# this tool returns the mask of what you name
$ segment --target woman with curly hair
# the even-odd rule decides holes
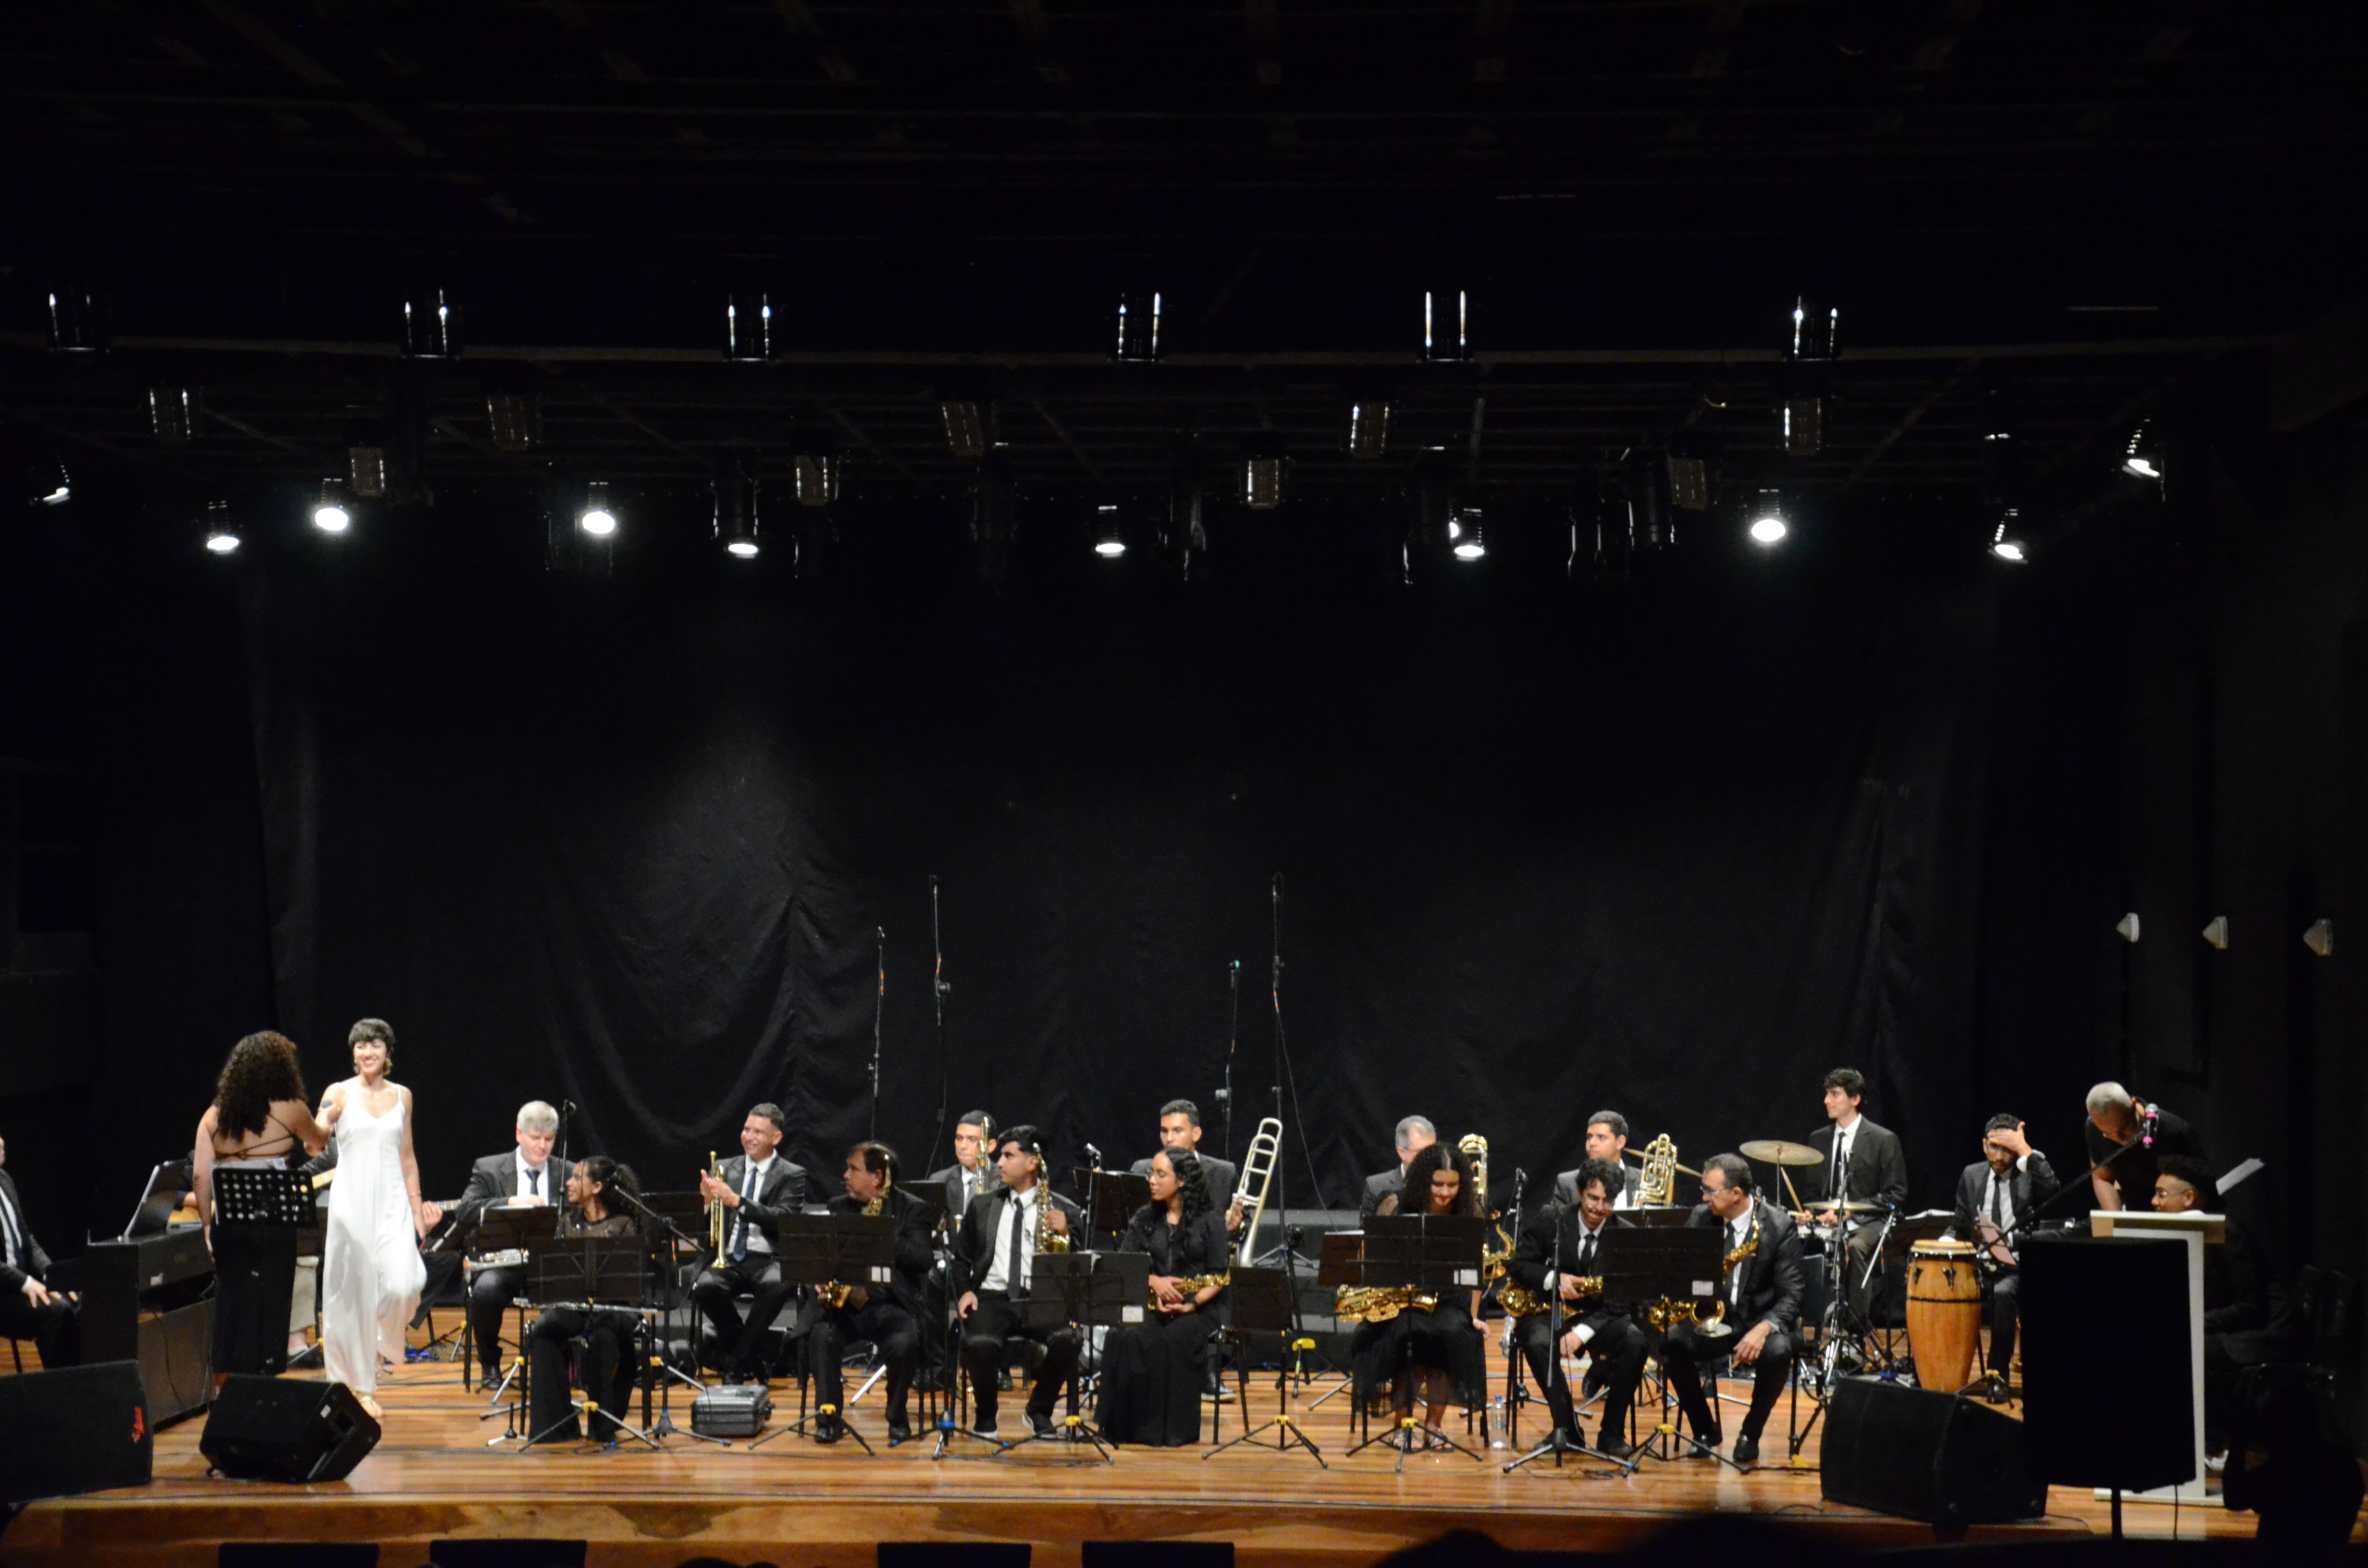
[[[532,1437],[537,1442],[570,1442],[586,1437],[614,1444],[617,1427],[625,1425],[637,1376],[632,1346],[640,1320],[636,1313],[614,1308],[558,1306],[541,1312],[529,1343]],[[640,1195],[633,1170],[605,1155],[593,1155],[574,1165],[566,1181],[568,1206],[560,1218],[560,1237],[630,1237],[641,1232],[637,1213],[620,1194]],[[584,1389],[596,1415],[588,1435],[581,1426],[569,1396],[568,1355],[572,1341],[581,1338],[584,1347],[576,1358],[576,1385]]]
[[[1384,1321],[1360,1324],[1350,1345],[1359,1401],[1366,1409],[1375,1408],[1384,1389],[1390,1392],[1389,1405],[1401,1415],[1410,1411],[1418,1389],[1426,1404],[1425,1426],[1436,1431],[1451,1402],[1474,1409],[1486,1399],[1486,1344],[1477,1290],[1441,1291],[1432,1311],[1409,1308]],[[1476,1216],[1479,1212],[1469,1157],[1443,1140],[1419,1151],[1407,1167],[1401,1194],[1384,1199],[1379,1213],[1415,1212],[1435,1217]]]
[[[1118,1250],[1149,1254],[1151,1265],[1149,1312],[1144,1324],[1114,1332],[1105,1344],[1097,1417],[1103,1436],[1112,1443],[1174,1447],[1198,1443],[1201,1434],[1201,1362],[1217,1327],[1223,1284],[1184,1289],[1189,1278],[1224,1273],[1230,1257],[1223,1214],[1215,1209],[1199,1159],[1190,1152],[1165,1150],[1152,1159],[1149,1175],[1152,1201],[1133,1214]]]
[[[327,1135],[307,1109],[307,1094],[292,1041],[277,1032],[264,1031],[245,1037],[233,1047],[219,1075],[216,1096],[198,1124],[191,1175],[196,1201],[216,1270],[212,1365],[217,1390],[230,1373],[277,1374],[285,1364],[298,1238],[296,1231],[235,1226],[215,1231],[213,1174],[221,1169],[290,1169],[325,1146]]]

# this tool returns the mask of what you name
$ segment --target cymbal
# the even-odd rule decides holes
[[[1812,1199],[1804,1201],[1804,1210],[1809,1213],[1843,1212],[1859,1213],[1883,1210],[1887,1207],[1878,1201],[1869,1200],[1828,1201]]]
[[[1739,1151],[1746,1158],[1786,1166],[1807,1166],[1824,1163],[1826,1156],[1815,1146],[1781,1140],[1756,1140],[1740,1143]]]

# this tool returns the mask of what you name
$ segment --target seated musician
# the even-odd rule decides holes
[[[724,1232],[720,1254],[693,1281],[692,1297],[715,1334],[716,1356],[725,1382],[754,1382],[769,1381],[761,1364],[768,1329],[794,1290],[783,1282],[776,1252],[780,1219],[802,1211],[807,1188],[805,1171],[777,1153],[786,1131],[786,1112],[768,1101],[751,1108],[739,1133],[743,1153],[722,1162],[720,1176],[701,1172],[698,1185],[702,1199],[724,1205]],[[754,1298],[750,1316],[743,1323],[735,1299],[745,1292]]]
[[[1379,1211],[1383,1199],[1402,1192],[1408,1166],[1417,1153],[1436,1142],[1435,1126],[1425,1117],[1410,1114],[1397,1124],[1395,1138],[1398,1162],[1395,1168],[1368,1176],[1360,1204],[1360,1219],[1370,1219]]]
[[[1608,1303],[1599,1295],[1582,1298],[1580,1281],[1599,1276],[1598,1244],[1607,1227],[1629,1228],[1629,1221],[1613,1214],[1626,1175],[1610,1157],[1593,1156],[1577,1168],[1578,1202],[1546,1205],[1522,1224],[1517,1246],[1507,1266],[1509,1279],[1528,1291],[1544,1309],[1516,1317],[1515,1338],[1549,1404],[1557,1436],[1568,1446],[1583,1446],[1561,1360],[1585,1348],[1600,1369],[1607,1393],[1597,1449],[1617,1459],[1632,1450],[1624,1428],[1648,1350],[1645,1336],[1631,1319],[1625,1303]],[[1557,1295],[1563,1302],[1559,1343],[1550,1339],[1555,1316],[1549,1301]]]
[[[1830,1070],[1822,1080],[1823,1106],[1829,1123],[1808,1139],[1825,1155],[1825,1168],[1811,1184],[1830,1203],[1848,1201],[1874,1205],[1875,1209],[1853,1210],[1824,1207],[1816,1196],[1804,1196],[1819,1224],[1836,1228],[1846,1239],[1848,1260],[1842,1297],[1859,1325],[1868,1324],[1868,1306],[1876,1287],[1869,1269],[1884,1233],[1882,1210],[1899,1210],[1907,1199],[1907,1171],[1901,1142],[1896,1134],[1860,1114],[1866,1081],[1857,1070],[1846,1067]]]
[[[456,1211],[456,1224],[474,1232],[488,1208],[550,1205],[563,1200],[571,1162],[552,1157],[560,1120],[555,1108],[537,1099],[520,1106],[515,1123],[515,1148],[476,1161]],[[513,1266],[477,1269],[471,1282],[467,1316],[483,1375],[488,1383],[498,1381],[502,1322],[508,1306],[524,1290],[524,1269]]]
[[[1228,1232],[1237,1232],[1242,1220],[1236,1197],[1239,1167],[1221,1157],[1202,1153],[1200,1147],[1203,1131],[1201,1115],[1194,1101],[1180,1098],[1168,1101],[1160,1108],[1158,1126],[1160,1147],[1166,1151],[1188,1153],[1197,1157],[1213,1204]],[[1136,1160],[1130,1168],[1132,1175],[1148,1176],[1155,1156]]]
[[[1630,1124],[1621,1113],[1607,1109],[1591,1114],[1585,1127],[1584,1148],[1586,1160],[1605,1160],[1630,1178],[1617,1191],[1614,1208],[1625,1210],[1638,1206],[1638,1187],[1625,1163]],[[1578,1204],[1581,1167],[1562,1172],[1557,1176],[1553,1200],[1568,1207]]]
[[[2278,1348],[2269,1330],[2276,1309],[2269,1269],[2257,1239],[2242,1221],[2231,1216],[2224,1220],[2224,1240],[2203,1247],[2203,1339],[2206,1449],[2214,1455],[2226,1451],[2227,1426],[2241,1367],[2271,1359]],[[2209,1166],[2192,1156],[2170,1155],[2160,1158],[2152,1206],[2157,1212],[2179,1213],[2205,1210],[2207,1195],[2217,1196]]]
[[[927,1181],[944,1187],[947,1238],[956,1233],[972,1198],[1000,1184],[991,1148],[994,1120],[985,1109],[965,1112],[956,1125],[954,1136],[955,1164],[929,1174]],[[946,1331],[952,1320],[953,1291],[951,1286],[951,1255],[941,1257],[929,1280],[925,1312],[921,1319],[935,1388],[950,1392],[955,1384],[954,1336]]]
[[[1151,1309],[1144,1324],[1113,1331],[1102,1358],[1098,1421],[1103,1436],[1112,1443],[1173,1447],[1196,1444],[1201,1437],[1201,1369],[1217,1318],[1230,1257],[1225,1229],[1196,1154],[1172,1146],[1149,1160],[1150,1202],[1135,1211],[1119,1243],[1119,1251],[1149,1255]]]
[[[1754,1395],[1730,1457],[1740,1466],[1757,1462],[1760,1434],[1785,1384],[1797,1353],[1804,1275],[1799,1236],[1790,1214],[1756,1196],[1749,1165],[1737,1153],[1721,1153],[1705,1162],[1702,1178],[1702,1204],[1692,1210],[1688,1225],[1720,1229],[1724,1254],[1735,1257],[1725,1280],[1726,1335],[1713,1335],[1691,1324],[1674,1324],[1665,1335],[1659,1357],[1691,1425],[1697,1454],[1707,1455],[1723,1440],[1719,1418],[1705,1398],[1699,1372],[1700,1363],[1728,1354],[1736,1367],[1753,1369]]]
[[[1486,1400],[1486,1347],[1476,1289],[1439,1292],[1434,1305],[1426,1306],[1418,1297],[1386,1320],[1360,1323],[1350,1346],[1360,1405],[1378,1409],[1386,1390],[1389,1406],[1401,1415],[1410,1412],[1417,1389],[1423,1396],[1426,1426],[1438,1429],[1450,1402],[1475,1408]],[[1403,1192],[1383,1198],[1375,1212],[1383,1218],[1404,1211],[1439,1217],[1479,1215],[1468,1155],[1436,1141],[1417,1151],[1407,1166]],[[1410,1361],[1414,1374],[1410,1384],[1400,1376]],[[1420,1195],[1419,1204],[1406,1201],[1409,1195]]]
[[[2021,1120],[2009,1113],[1999,1113],[1987,1122],[1981,1143],[1982,1160],[1967,1165],[1961,1174],[1949,1237],[1975,1244],[1983,1258],[1990,1287],[1991,1330],[1987,1365],[1999,1381],[1993,1388],[2002,1398],[2013,1358],[2019,1318],[2019,1233],[2009,1236],[2015,1225],[2057,1192],[2061,1186],[2044,1155],[2031,1148]]]
[[[1083,1214],[1076,1205],[1052,1192],[1043,1181],[1045,1160],[1037,1128],[1022,1125],[996,1135],[996,1165],[1002,1186],[974,1197],[962,1220],[953,1266],[957,1312],[962,1324],[962,1360],[971,1378],[974,1407],[973,1430],[984,1437],[997,1437],[997,1381],[1012,1336],[1030,1338],[1043,1345],[1044,1359],[1025,1412],[1035,1436],[1054,1436],[1053,1406],[1076,1369],[1081,1348],[1078,1332],[1065,1322],[1047,1328],[1030,1328],[1024,1320],[1041,1226],[1046,1234],[1065,1237],[1083,1229]]]
[[[863,1142],[848,1151],[841,1194],[828,1200],[832,1212],[889,1218],[894,1223],[894,1282],[886,1287],[851,1284],[842,1302],[835,1307],[819,1290],[805,1302],[799,1323],[815,1381],[817,1405],[830,1408],[816,1421],[816,1441],[833,1444],[845,1434],[843,1358],[846,1345],[860,1340],[872,1342],[886,1369],[886,1424],[891,1445],[910,1440],[908,1396],[919,1366],[927,1281],[933,1264],[937,1210],[926,1200],[896,1187],[898,1165],[895,1152],[883,1142]]]
[[[2083,1130],[2097,1207],[2107,1210],[2146,1209],[2152,1201],[2159,1158],[2173,1156],[2206,1159],[2202,1141],[2191,1124],[2156,1103],[2145,1101],[2118,1083],[2109,1081],[2094,1085],[2086,1097],[2087,1120]]]
[[[293,1041],[276,1032],[263,1031],[240,1039],[222,1065],[214,1099],[197,1127],[192,1165],[194,1197],[216,1269],[212,1369],[216,1392],[231,1374],[277,1375],[286,1365],[299,1233],[282,1227],[215,1226],[214,1173],[218,1170],[292,1170],[325,1146],[327,1135],[313,1118]]]
[[[583,1339],[575,1381],[596,1410],[590,1437],[614,1443],[616,1427],[627,1424],[638,1370],[634,1348],[639,1314],[619,1309],[553,1306],[541,1312],[530,1335],[531,1434],[541,1442],[576,1441],[586,1436],[569,1400],[568,1356],[572,1340]],[[629,1237],[641,1233],[639,1216],[618,1194],[640,1191],[632,1169],[604,1155],[594,1155],[571,1166],[564,1188],[568,1207],[560,1218],[559,1237]]]
[[[67,1368],[79,1362],[79,1327],[76,1303],[67,1295],[50,1290],[44,1282],[51,1262],[31,1231],[14,1179],[6,1169],[6,1142],[0,1139],[0,1335],[34,1340],[43,1368]]]

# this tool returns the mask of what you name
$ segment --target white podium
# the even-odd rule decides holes
[[[2192,1406],[2193,1480],[2178,1485],[2123,1494],[2125,1501],[2204,1506],[2217,1505],[2221,1498],[2207,1492],[2204,1444],[2203,1346],[2203,1247],[2225,1240],[2226,1216],[2200,1211],[2163,1213],[2147,1210],[2095,1210],[2090,1212],[2091,1235],[2149,1238],[2186,1248],[2189,1304],[2189,1376]],[[2109,1490],[2099,1487],[2093,1494],[2101,1501],[2111,1497]]]

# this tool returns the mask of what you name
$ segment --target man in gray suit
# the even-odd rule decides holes
[[[990,1141],[994,1127],[992,1116],[982,1109],[965,1113],[956,1126],[954,1140],[956,1164],[929,1174],[928,1181],[944,1187],[951,1226],[958,1226],[973,1198],[1000,1187],[1000,1178],[991,1155]]]
[[[1425,1117],[1411,1114],[1397,1124],[1395,1136],[1398,1162],[1397,1168],[1368,1176],[1360,1208],[1360,1219],[1370,1220],[1377,1213],[1383,1199],[1400,1194],[1404,1184],[1405,1171],[1417,1153],[1437,1142],[1434,1125]]]
[[[1209,1187],[1212,1207],[1225,1215],[1228,1232],[1238,1232],[1242,1217],[1234,1206],[1239,1167],[1221,1157],[1201,1153],[1199,1147],[1203,1131],[1201,1115],[1194,1102],[1178,1097],[1161,1106],[1158,1122],[1161,1149],[1195,1154]],[[1135,1161],[1130,1169],[1133,1175],[1147,1176],[1151,1172],[1152,1155]]]
[[[724,1237],[720,1256],[697,1276],[692,1288],[693,1300],[714,1329],[718,1358],[726,1382],[763,1381],[762,1354],[768,1330],[795,1288],[783,1283],[777,1254],[780,1219],[803,1210],[807,1190],[806,1172],[777,1153],[786,1129],[786,1114],[777,1104],[762,1103],[750,1109],[740,1134],[743,1154],[722,1162],[721,1176],[700,1174],[700,1196],[725,1208]],[[743,1292],[755,1298],[750,1314],[744,1324],[734,1302]]]
[[[455,1206],[456,1227],[473,1233],[487,1210],[498,1206],[537,1206],[563,1204],[572,1163],[551,1155],[560,1124],[557,1110],[546,1102],[536,1100],[522,1105],[517,1115],[514,1149],[476,1161],[460,1203]],[[507,1307],[524,1289],[524,1270],[516,1267],[478,1269],[470,1284],[468,1318],[481,1369],[487,1383],[498,1381],[502,1320]]]
[[[1584,1148],[1587,1160],[1605,1160],[1623,1171],[1623,1182],[1612,1207],[1621,1210],[1637,1207],[1637,1172],[1624,1164],[1630,1129],[1625,1117],[1613,1110],[1600,1110],[1589,1118],[1585,1129]],[[1559,1173],[1555,1184],[1554,1199],[1568,1208],[1577,1206],[1580,1197],[1578,1179],[1582,1168]]]

